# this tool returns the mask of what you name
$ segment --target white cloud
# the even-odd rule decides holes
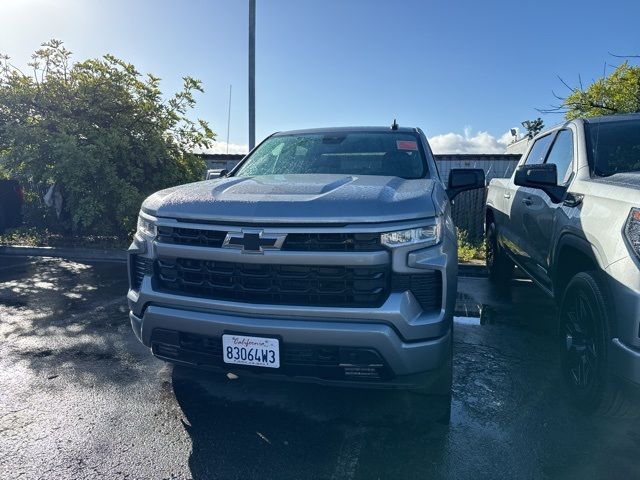
[[[244,154],[248,153],[248,145],[244,144],[239,144],[229,143],[227,152],[227,143],[223,141],[215,141],[211,147],[207,149],[198,149],[195,153],[220,154]]]
[[[508,144],[512,142],[513,138],[509,130],[499,137],[495,137],[487,132],[480,131],[473,135],[471,128],[467,126],[464,129],[464,134],[453,133],[453,132],[432,137],[428,140],[432,149],[435,154],[452,154],[456,153],[463,154],[479,154],[504,153]]]
[[[495,137],[487,132],[481,131],[473,134],[471,127],[465,126],[463,134],[450,132],[450,133],[433,136],[429,140],[432,149],[435,154],[451,154],[455,153],[468,154],[479,154],[504,153],[508,144],[514,140],[509,130],[499,137]],[[216,141],[211,148],[198,150],[196,153],[223,154],[227,153],[232,154],[244,154],[248,153],[248,145],[242,144],[229,143],[228,153],[227,150],[227,143],[223,141]]]

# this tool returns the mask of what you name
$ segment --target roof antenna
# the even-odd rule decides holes
[[[392,123],[391,129],[394,130],[398,130],[398,124],[395,118],[394,117],[393,125]]]

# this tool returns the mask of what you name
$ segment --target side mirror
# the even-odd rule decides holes
[[[538,189],[544,191],[554,203],[558,203],[562,200],[567,188],[557,185],[557,168],[555,164],[534,164],[532,165],[522,165],[516,170],[514,180],[515,185],[520,186]]]
[[[483,169],[452,169],[449,174],[448,183],[447,194],[450,200],[451,200],[460,193],[467,190],[479,189],[485,187],[485,174]]]
[[[221,178],[227,175],[230,172],[226,169],[207,169],[205,179],[208,180],[212,179]]]

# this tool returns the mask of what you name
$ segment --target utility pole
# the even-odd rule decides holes
[[[232,84],[230,84],[229,94],[228,111],[227,135],[226,144],[226,152],[228,155],[229,145],[230,125],[231,104],[232,86]]]
[[[248,81],[249,89],[249,150],[253,149],[255,145],[255,22],[256,0],[249,0],[249,83]]]

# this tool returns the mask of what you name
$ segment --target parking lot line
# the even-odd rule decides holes
[[[345,432],[345,436],[339,451],[336,467],[331,478],[332,480],[343,479],[354,479],[360,455],[365,442],[365,436],[366,428],[361,425],[356,428],[350,428]]]

